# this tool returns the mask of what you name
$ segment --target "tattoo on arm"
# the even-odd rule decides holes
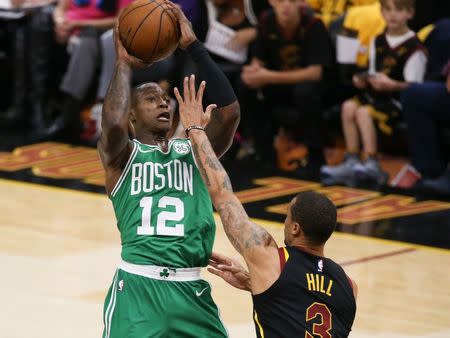
[[[221,218],[227,236],[234,247],[242,254],[248,249],[258,246],[268,246],[275,243],[269,233],[263,228],[251,222],[241,203],[233,193],[232,186],[229,177],[214,152],[205,134],[195,134],[192,139],[192,145],[195,158],[200,172],[207,187],[216,208]]]
[[[223,185],[222,185],[224,189],[229,190],[227,191],[233,192],[232,184],[231,183],[230,179],[228,175],[227,174],[224,178]]]
[[[113,121],[125,115],[128,116],[130,105],[130,83],[131,71],[129,66],[120,64],[121,65],[116,65],[112,79],[105,98],[102,120],[106,122]]]
[[[125,64],[116,64],[113,75],[104,103],[102,113],[102,132],[99,141],[99,151],[102,155],[101,157],[103,166],[123,169],[123,159],[128,156],[130,150],[127,146],[129,137],[128,130],[128,119],[130,107],[130,84],[131,70],[129,66]]]
[[[222,171],[224,170],[220,162],[214,152],[208,140],[206,140],[202,143],[201,148],[204,153],[205,153],[206,157],[205,161],[208,166],[214,170],[218,171]]]
[[[246,250],[256,246],[268,246],[272,240],[272,238],[266,230],[250,221],[242,206],[239,201],[225,201],[227,202],[220,203],[217,209],[219,213],[227,236],[232,244],[241,254]]]
[[[193,145],[193,148],[194,154],[198,167],[198,168],[204,180],[206,186],[211,186],[211,183],[207,172],[204,166],[199,153],[198,146],[195,142]]]

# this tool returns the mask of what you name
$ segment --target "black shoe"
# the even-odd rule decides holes
[[[81,131],[80,115],[81,107],[81,102],[78,100],[68,95],[64,98],[60,114],[56,118],[44,131],[42,134],[45,138],[55,139],[53,138],[61,138],[67,141],[75,143],[79,143],[80,139]]]
[[[421,180],[420,185],[421,188],[425,190],[434,192],[440,194],[449,195],[450,197],[450,169],[440,176],[436,178],[430,179],[425,179]]]
[[[4,128],[14,127],[26,122],[25,119],[25,112],[20,109],[16,109],[15,107],[11,107],[5,112],[0,116],[0,126]]]

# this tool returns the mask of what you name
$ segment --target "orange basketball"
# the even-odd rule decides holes
[[[175,16],[170,10],[166,1],[162,0],[136,0],[126,7],[122,12],[119,18],[119,32],[122,43],[130,55],[137,57],[147,63],[155,62],[164,58],[171,54],[177,47],[180,36],[180,32],[178,22]]]

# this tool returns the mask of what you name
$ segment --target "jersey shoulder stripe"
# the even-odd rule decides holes
[[[114,188],[111,193],[110,197],[114,197],[117,192],[122,184],[128,172],[135,157],[136,157],[138,146],[136,142],[133,142],[133,149],[131,154],[125,167]]]

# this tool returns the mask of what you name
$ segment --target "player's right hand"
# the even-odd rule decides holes
[[[125,62],[130,66],[134,68],[145,68],[151,65],[146,63],[140,59],[133,56],[129,54],[123,45],[123,44],[120,38],[120,35],[118,27],[118,21],[114,29],[114,38],[116,54],[117,60],[123,61]]]

